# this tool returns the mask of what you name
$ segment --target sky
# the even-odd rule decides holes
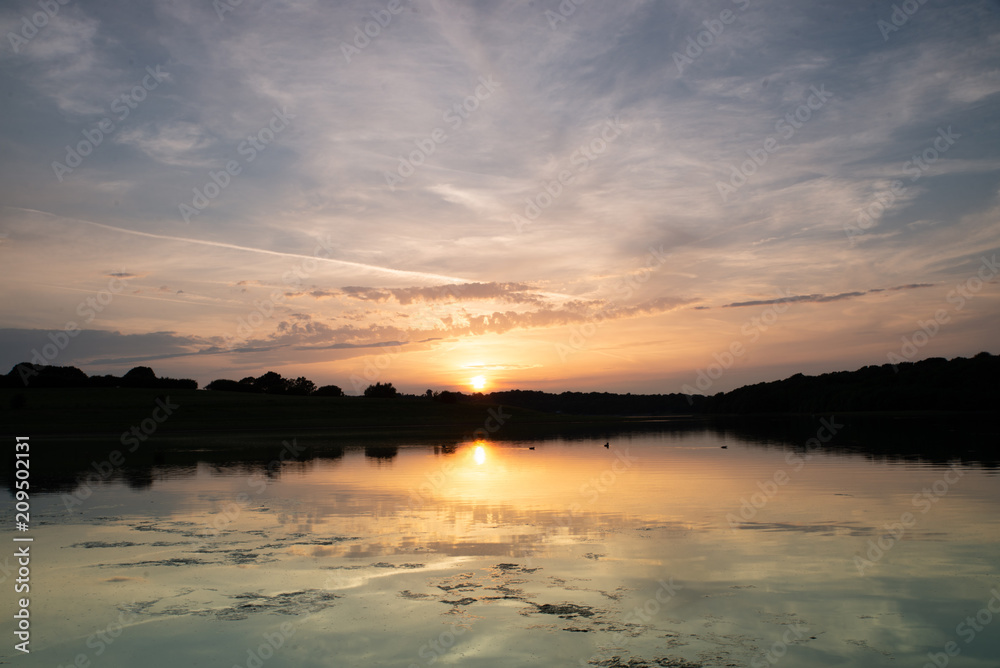
[[[359,393],[372,382],[391,382],[402,391],[470,390],[470,378],[482,376],[487,390],[520,389],[711,394],[754,382],[904,361],[1000,352],[1000,265],[1000,1],[815,2],[781,1],[386,0],[331,2],[251,0],[164,0],[138,3],[37,0],[2,3],[0,58],[0,372],[22,361],[77,366],[93,376],[149,365],[161,376],[236,379],[270,370]]]

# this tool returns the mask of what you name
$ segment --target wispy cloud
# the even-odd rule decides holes
[[[755,300],[725,304],[723,308],[759,306],[788,303],[808,302],[817,303],[826,303],[855,298],[870,294],[889,291],[909,290],[930,287],[934,284],[911,284],[886,288],[875,288],[863,291],[848,292],[831,295],[816,294],[804,295],[793,295],[786,297],[764,300]]]
[[[417,303],[449,302],[491,300],[521,304],[540,304],[545,298],[528,285],[516,283],[492,283],[460,283],[422,287],[390,288],[381,288],[346,286],[336,290],[312,290],[306,293],[289,293],[288,297],[303,294],[318,298],[346,297],[361,301],[381,302],[392,301],[405,306]]]

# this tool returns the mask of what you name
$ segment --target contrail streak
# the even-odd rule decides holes
[[[11,207],[61,220],[82,223],[116,232],[149,238],[223,248],[247,252],[270,255],[281,257],[313,260],[348,267],[387,274],[398,277],[419,278],[451,283],[466,283],[466,279],[423,272],[394,269],[350,261],[303,254],[277,251],[244,246],[222,242],[158,234],[127,229],[78,218],[67,218],[46,212],[16,207]]]

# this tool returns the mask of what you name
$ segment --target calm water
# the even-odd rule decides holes
[[[1,661],[32,666],[343,666],[663,665],[668,666],[923,666],[932,654],[954,666],[997,668],[1000,649],[1000,490],[996,470],[978,463],[889,459],[819,447],[810,454],[801,448],[696,430],[680,433],[650,431],[613,434],[607,449],[602,439],[466,442],[446,447],[408,444],[345,448],[334,456],[262,466],[216,464],[157,465],[142,485],[114,478],[88,488],[70,485],[32,499],[31,655],[13,651],[10,615],[5,616]],[[14,516],[9,492],[2,503],[4,517]],[[8,601],[14,575],[8,574],[3,585]]]

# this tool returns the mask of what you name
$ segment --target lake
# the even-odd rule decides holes
[[[945,428],[932,433],[930,454],[885,452],[886,442],[919,445],[904,434],[929,432],[887,424],[876,431],[852,431],[832,416],[805,420],[794,436],[666,423],[533,438],[449,442],[424,439],[339,444],[325,449],[300,439],[276,439],[269,456],[241,463],[208,451],[168,453],[144,471],[124,469],[82,484],[63,479],[31,497],[31,654],[13,651],[11,615],[5,616],[3,660],[27,666],[217,666],[225,667],[413,666],[924,666],[997,667],[1000,636],[1000,492],[996,464],[977,455],[977,433]],[[4,564],[4,588],[13,587],[12,555]],[[15,502],[8,491],[2,510],[13,519]],[[32,438],[36,461],[44,445]]]

